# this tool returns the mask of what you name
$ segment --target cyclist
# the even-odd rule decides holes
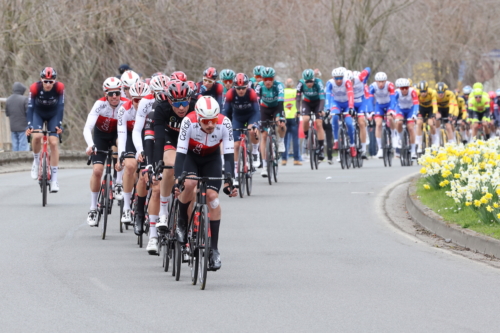
[[[258,155],[258,144],[259,146],[257,124],[260,118],[260,114],[257,94],[253,89],[248,87],[249,79],[244,73],[237,73],[234,80],[235,86],[229,90],[225,96],[225,102],[222,114],[228,117],[232,122],[234,128],[243,128],[246,124],[249,130],[248,135],[252,144],[252,163],[256,169],[260,163]],[[235,186],[238,185],[238,173],[237,166],[240,143],[240,131],[234,131],[234,154],[235,176]]]
[[[266,67],[261,71],[262,81],[258,83],[255,90],[260,101],[260,108],[261,122],[273,120],[279,121],[278,126],[278,153],[283,153],[285,150],[284,141],[284,137],[286,133],[286,129],[283,106],[284,102],[284,85],[280,82],[275,80],[275,70],[270,67]],[[267,177],[267,162],[265,158],[266,154],[266,148],[267,132],[263,126],[261,128],[261,153],[263,157],[263,169],[261,173],[262,177]]]
[[[368,106],[369,94],[369,89],[366,83],[368,81],[371,71],[370,67],[366,67],[361,73],[357,71],[353,72],[353,78],[354,108],[358,116],[358,124],[359,124],[362,158],[367,160],[366,153],[366,126],[365,115]]]
[[[131,100],[123,104],[118,111],[118,124],[117,128],[118,134],[118,156],[132,157],[124,159],[124,165],[118,162],[115,166],[118,172],[124,169],[123,180],[123,193],[124,207],[123,214],[121,218],[121,222],[126,223],[131,223],[131,215],[130,211],[131,205],[131,197],[136,178],[135,176],[137,167],[137,162],[135,158],[136,152],[132,137],[132,131],[134,126],[137,110],[140,100],[151,93],[148,85],[140,81],[138,81],[130,87],[130,94]],[[141,194],[145,192],[145,187],[143,188],[138,185],[137,190],[139,196],[146,196]],[[139,189],[142,190],[140,194]],[[144,184],[142,182],[138,184]]]
[[[423,153],[422,145],[423,139],[423,124],[426,120],[430,128],[432,138],[432,142],[434,146],[439,146],[439,135],[436,130],[436,127],[434,121],[435,115],[437,112],[437,95],[435,90],[429,87],[427,81],[419,81],[418,88],[417,92],[419,97],[419,112],[417,117],[417,121],[416,142],[418,146],[417,150],[418,154]]]
[[[158,103],[154,112],[154,127],[155,145],[154,158],[155,166],[162,158],[165,165],[175,165],[176,153],[181,123],[184,118],[189,112],[193,111],[191,101],[192,91],[186,82],[176,80],[169,82],[168,88],[165,92],[166,99]],[[160,201],[161,205],[160,218],[156,226],[159,230],[166,230],[167,227],[168,205],[171,199],[170,196],[175,181],[174,176],[174,170],[170,169],[163,170],[162,180],[160,186]]]
[[[176,71],[172,73],[170,77],[170,80],[178,80],[183,82],[187,82],[187,77],[185,73],[181,71]]]
[[[455,127],[459,129],[462,139],[462,143],[466,144],[468,141],[466,129],[467,111],[467,107],[465,99],[461,96],[457,96],[457,105],[458,115],[456,116]]]
[[[256,89],[257,84],[262,81],[262,70],[266,68],[265,67],[261,65],[254,67],[253,71],[254,77],[250,78],[249,81],[250,88],[255,89]]]
[[[302,79],[300,79],[297,86],[296,103],[297,109],[301,110],[303,125],[303,129],[306,141],[308,138],[309,123],[311,112],[317,117],[315,121],[317,132],[319,148],[318,147],[319,153],[318,158],[320,161],[324,160],[324,147],[325,133],[323,129],[323,122],[325,98],[325,93],[322,81],[318,78],[314,78],[314,71],[311,69],[305,69],[302,74]]]
[[[120,79],[122,83],[123,87],[123,93],[122,97],[126,97],[127,99],[131,99],[130,91],[130,87],[138,81],[140,81],[140,78],[138,74],[131,70],[126,70],[122,75]]]
[[[197,92],[202,96],[211,96],[216,99],[219,105],[222,105],[223,101],[223,94],[224,88],[222,84],[216,82],[218,75],[217,70],[213,67],[208,67],[203,73],[203,81],[197,83]]]
[[[396,90],[395,95],[391,109],[396,110],[396,119],[397,123],[396,126],[399,138],[400,140],[402,136],[403,125],[401,119],[407,119],[407,126],[410,138],[411,150],[411,159],[417,159],[415,143],[415,138],[414,123],[417,117],[419,106],[418,95],[416,91],[412,88],[409,80],[405,78],[399,78],[395,84],[397,89]]]
[[[234,163],[234,154],[233,137],[231,121],[220,113],[219,104],[212,96],[202,96],[196,103],[196,112],[189,113],[182,121],[177,149],[175,165],[175,174],[178,178],[184,170],[188,176],[215,177],[220,177],[222,168],[220,156],[220,144],[223,143],[224,150],[225,170],[231,170]],[[221,211],[218,194],[221,185],[221,181],[208,181],[207,186],[206,200],[209,208],[211,240],[210,263],[209,270],[217,270],[221,268],[220,253],[218,249],[218,242],[221,217]],[[188,207],[194,198],[197,182],[192,180],[186,180],[182,191],[178,197],[179,201],[179,217],[176,231],[178,240],[182,244],[186,243],[188,215]],[[224,183],[223,192],[232,197],[237,195],[236,187],[231,191],[228,183]]]
[[[62,133],[62,123],[64,111],[64,84],[60,82],[56,82],[57,74],[55,70],[51,67],[45,67],[40,74],[40,81],[33,83],[30,87],[29,101],[27,110],[28,128],[26,131],[27,136],[33,134],[32,146],[34,159],[31,171],[31,175],[32,179],[37,180],[38,176],[40,153],[42,146],[42,141],[43,134],[39,133],[42,128],[45,121],[47,122],[47,130],[54,132],[49,135],[49,144],[51,155],[51,174],[50,191],[54,193],[58,192],[59,188],[58,179],[59,149],[59,142],[58,135]]]
[[[457,103],[455,94],[450,90],[446,84],[442,82],[438,82],[435,87],[437,94],[437,98],[438,114],[440,115],[440,119],[437,120],[437,126],[440,126],[441,120],[445,125],[448,136],[448,142],[452,143],[455,142],[454,136],[453,132],[454,132],[452,124],[449,121],[449,116],[458,115],[457,107]],[[437,137],[437,142],[439,142],[439,138]]]
[[[169,78],[164,75],[159,75],[152,78],[150,87],[152,93],[142,98],[139,104],[132,134],[133,142],[137,152],[136,157],[138,163],[141,163],[141,170],[145,171],[153,168],[154,154],[154,111],[158,102],[166,98],[164,92],[168,87]],[[153,189],[151,197],[149,201],[149,214],[150,226],[149,241],[146,249],[149,254],[157,254],[158,246],[158,237],[156,227],[160,209],[160,187],[158,181],[153,181]],[[146,176],[141,171],[137,189],[138,195],[137,202],[136,223],[134,226],[134,232],[138,235],[142,234],[144,217],[144,209],[146,198]]]
[[[470,96],[468,102],[468,115],[471,120],[472,128],[472,136],[474,139],[477,135],[479,125],[478,122],[482,122],[486,138],[489,134],[488,124],[490,120],[490,99],[488,94],[482,90],[482,84],[478,84],[476,83]]]
[[[333,149],[338,150],[339,115],[341,111],[345,116],[345,121],[350,141],[350,152],[352,157],[356,157],[357,155],[356,147],[354,147],[354,128],[351,114],[354,114],[354,98],[352,78],[344,67],[337,67],[332,72],[332,79],[329,80],[326,85],[326,107],[333,115],[332,122],[333,126],[334,144]],[[340,161],[339,157],[336,161]]]
[[[393,105],[395,96],[395,88],[393,83],[387,80],[387,75],[383,72],[378,72],[375,76],[375,82],[369,86],[369,91],[368,108],[373,108],[374,104],[374,115],[376,126],[375,133],[378,149],[377,155],[378,159],[383,157],[383,150],[379,148],[382,146],[381,140],[382,134],[382,124],[383,118],[387,113],[389,125],[393,133],[395,131],[393,115],[395,110],[391,110],[391,105]]]
[[[225,69],[221,71],[220,76],[221,81],[219,83],[223,84],[224,89],[223,90],[223,96],[226,96],[226,93],[232,88],[234,79],[236,75],[234,71],[230,69]]]
[[[117,132],[117,123],[118,109],[128,100],[121,97],[122,82],[118,79],[114,77],[108,77],[103,84],[104,97],[95,102],[87,118],[83,133],[87,145],[86,154],[90,156],[92,155],[93,171],[90,182],[91,198],[90,210],[88,214],[87,223],[91,226],[96,226],[97,209],[97,199],[101,183],[102,174],[104,169],[105,154],[100,154],[96,155],[93,149],[104,150],[108,150],[111,146],[116,146]],[[94,128],[94,134],[91,133]]]

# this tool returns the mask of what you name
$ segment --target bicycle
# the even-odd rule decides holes
[[[309,152],[311,170],[318,169],[319,159],[318,154],[319,144],[317,135],[317,131],[315,127],[315,112],[310,112],[309,124],[308,137],[307,148]]]
[[[429,118],[426,117],[423,121],[422,128],[422,152],[421,152],[417,154],[418,158],[420,158],[424,153],[425,155],[425,149],[431,146],[431,141],[429,133],[430,133],[430,126],[428,123]]]
[[[233,131],[241,131],[240,138],[240,144],[238,156],[238,161],[237,165],[239,186],[239,192],[240,198],[244,197],[245,188],[248,196],[252,195],[251,194],[252,186],[252,176],[255,171],[252,161],[251,154],[249,154],[248,149],[250,144],[249,139],[247,135],[249,128],[242,128],[238,129],[233,129]]]
[[[382,122],[382,132],[381,145],[380,149],[383,149],[383,154],[384,166],[387,167],[387,166],[391,167],[392,165],[392,159],[394,155],[394,153],[392,145],[391,134],[391,130],[388,124],[387,119],[387,115],[384,115]]]
[[[402,119],[403,125],[403,131],[401,143],[400,156],[401,165],[404,166],[411,166],[413,163],[411,156],[411,150],[410,137],[409,132],[407,126],[407,119]]]
[[[348,135],[347,126],[345,122],[345,116],[343,112],[340,112],[339,117],[339,122],[340,122],[338,138],[339,146],[339,151],[340,161],[342,169],[347,168],[349,170],[352,158],[350,152],[350,147]]]
[[[102,238],[104,241],[106,234],[107,223],[108,217],[112,211],[113,199],[114,201],[112,188],[113,184],[111,169],[113,151],[112,149],[106,150],[98,150],[94,147],[93,151],[95,155],[96,154],[106,154],[105,164],[106,166],[106,171],[103,178],[101,183],[101,187],[99,191],[97,202],[97,222],[96,227],[98,227],[101,219],[102,215],[104,215],[103,222],[101,226]],[[87,161],[87,165],[91,165],[91,155]]]
[[[448,136],[445,124],[445,120],[449,119],[447,118],[440,118],[439,137],[439,144],[442,148],[448,141]]]
[[[356,157],[352,158],[352,164],[353,168],[357,168],[355,167],[361,168],[363,165],[362,150],[362,146],[360,136],[360,129],[358,121],[358,114],[356,113],[357,114],[353,116],[353,124],[355,132],[354,133],[354,142],[357,152],[357,153]]]
[[[267,163],[268,179],[269,185],[272,185],[272,179],[271,175],[273,175],[274,181],[276,184],[278,181],[278,172],[279,160],[281,155],[278,151],[278,145],[276,135],[276,128],[275,130],[276,121],[271,120],[267,120],[262,123],[263,128],[267,131],[268,135],[266,141],[266,159]]]
[[[33,133],[43,133],[42,142],[42,147],[39,159],[39,165],[38,178],[40,187],[42,194],[42,206],[45,207],[47,203],[47,186],[50,190],[51,171],[50,158],[50,153],[48,149],[48,139],[49,135],[54,133],[57,134],[57,132],[47,130],[47,125],[45,121],[42,130]],[[31,143],[31,136],[27,136],[28,142]],[[61,135],[59,135],[59,142],[62,143]]]
[[[233,188],[231,174],[226,172],[225,177],[202,177],[188,176],[184,171],[178,181],[179,186],[182,188],[185,180],[194,180],[198,181],[197,188],[197,198],[192,211],[188,224],[188,246],[186,246],[188,257],[188,262],[191,269],[191,278],[193,286],[199,281],[201,290],[205,290],[206,283],[211,245],[211,240],[210,223],[208,210],[208,206],[206,200],[207,182],[211,180],[226,181],[229,185],[231,192]],[[176,279],[180,272],[180,262],[179,258],[181,251],[179,242],[176,242],[176,248],[177,256],[175,260],[177,264]],[[178,215],[178,210],[174,214]]]

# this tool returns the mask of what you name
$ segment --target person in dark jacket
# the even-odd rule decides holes
[[[7,98],[6,105],[6,116],[9,117],[11,134],[12,147],[12,151],[29,151],[29,146],[25,132],[27,127],[27,120],[28,98],[24,95],[26,88],[21,82],[14,82],[12,90],[12,95]]]

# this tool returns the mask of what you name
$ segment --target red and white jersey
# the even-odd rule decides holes
[[[153,105],[155,101],[154,95],[150,94],[141,99],[139,103],[132,134],[133,142],[137,152],[143,151],[142,131],[146,122],[147,116],[151,113]]]
[[[360,80],[360,78],[359,77],[355,77],[354,80],[353,85],[354,103],[361,103],[365,94],[365,86],[364,81]]]
[[[128,132],[132,132],[134,126],[136,115],[136,110],[132,102],[133,101],[128,101],[119,108],[118,113],[118,125],[117,129],[118,133],[118,156],[120,156],[125,149],[126,145]]]
[[[382,90],[378,88],[377,82],[372,83],[370,86],[370,91],[374,97],[377,104],[387,104],[391,102],[391,95],[393,95],[395,91],[395,88],[393,83],[388,81],[386,81],[385,85]]]
[[[217,123],[213,132],[209,134],[203,131],[197,120],[196,112],[191,112],[182,120],[179,137],[178,136],[177,152],[185,154],[193,154],[203,156],[211,154],[217,151],[222,142],[224,150],[223,154],[234,154],[234,141],[231,121],[225,116],[221,114],[218,115]]]
[[[117,107],[113,108],[109,103],[105,96],[95,102],[87,118],[83,133],[86,141],[89,147],[93,146],[94,144],[92,136],[92,130],[96,127],[101,131],[107,133],[112,133],[117,131],[117,125],[118,111],[121,106],[129,100],[122,97]]]
[[[400,109],[410,109],[419,104],[417,92],[411,87],[410,86],[408,94],[405,97],[402,93],[400,89],[397,89],[395,93],[396,93],[396,101],[397,107],[398,105]]]

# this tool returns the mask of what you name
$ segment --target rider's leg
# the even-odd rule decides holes
[[[366,126],[366,121],[364,115],[360,115],[362,116],[358,117],[358,121],[360,132],[360,139],[362,146],[362,152],[365,153],[366,151],[366,141],[367,137]]]
[[[171,199],[170,195],[175,182],[174,171],[173,169],[163,169],[162,179],[160,185],[160,210],[159,214],[161,218],[168,215],[168,205]],[[173,166],[175,163],[176,152],[175,147],[168,146],[168,149],[164,153],[163,157],[164,165],[169,166]]]
[[[412,154],[414,154],[416,153],[415,134],[415,122],[413,121],[408,121],[407,126],[410,138],[411,150]]]
[[[58,171],[59,157],[59,138],[56,136],[51,136],[53,135],[49,136],[50,155],[51,175],[51,181],[53,182],[57,182]]]
[[[102,174],[103,174],[104,166],[104,165],[100,163],[98,164],[94,164],[93,167],[93,172],[90,181],[91,201],[90,210],[95,210],[97,207],[97,199],[101,184]]]
[[[375,130],[375,134],[377,143],[378,150],[382,145],[381,143],[382,131],[382,124],[383,120],[382,116],[380,116],[378,115],[374,117],[375,119],[376,126]]]
[[[130,210],[130,205],[132,192],[135,182],[135,174],[137,167],[137,161],[133,158],[125,158],[124,161],[125,166],[123,176],[123,187],[124,207],[124,211]]]

